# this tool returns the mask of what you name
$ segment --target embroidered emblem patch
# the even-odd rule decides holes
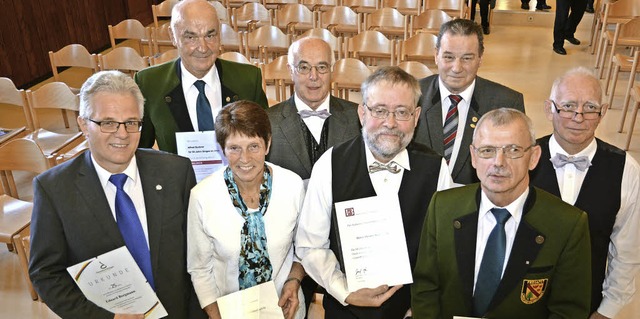
[[[546,289],[548,283],[548,279],[524,279],[522,288],[521,293],[521,301],[525,304],[532,304],[536,302],[541,299]]]

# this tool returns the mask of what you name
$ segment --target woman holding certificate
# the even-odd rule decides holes
[[[271,128],[267,113],[257,104],[247,101],[238,101],[223,108],[215,119],[215,136],[230,164],[207,177],[192,189],[189,206],[187,231],[188,245],[187,264],[200,304],[211,318],[241,318],[244,312],[261,311],[262,318],[300,318],[304,318],[305,311],[300,282],[305,275],[301,265],[294,261],[293,240],[304,197],[304,189],[302,179],[293,172],[265,161],[271,142]],[[230,300],[241,294],[242,306]]]

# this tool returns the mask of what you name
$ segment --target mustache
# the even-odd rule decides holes
[[[375,132],[374,136],[377,137],[384,134],[385,135],[391,135],[403,138],[405,135],[404,133],[396,129],[391,129],[383,128],[376,132]]]
[[[490,168],[486,173],[487,176],[494,176],[507,177],[511,177],[511,172],[505,168],[501,167],[496,167],[494,166]]]

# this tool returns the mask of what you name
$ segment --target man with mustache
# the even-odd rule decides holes
[[[269,105],[262,87],[261,71],[255,66],[217,59],[220,46],[220,24],[215,8],[207,0],[187,0],[178,2],[172,11],[170,36],[180,55],[180,59],[142,70],[136,74],[135,79],[145,98],[145,112],[139,146],[145,148],[151,148],[156,141],[160,150],[177,153],[175,132],[209,131],[214,129],[213,125],[215,117],[221,108],[227,104],[239,100],[248,100],[256,102],[266,109]]]
[[[535,134],[531,121],[524,113],[508,108],[500,108],[484,115],[478,122],[470,149],[473,165],[476,169],[480,183],[436,193],[433,197],[427,213],[428,217],[422,234],[412,290],[412,311],[419,319],[463,317],[538,319],[543,318],[587,318],[589,314],[591,273],[589,232],[586,214],[549,193],[529,185],[529,171],[536,167],[541,153],[540,146],[536,145]]]
[[[420,110],[417,104],[420,92],[417,81],[410,75],[397,67],[380,67],[362,85],[363,103],[357,108],[362,128],[362,135],[335,146],[327,151],[314,165],[299,223],[296,239],[296,253],[307,273],[327,291],[323,300],[326,318],[342,318],[391,319],[402,318],[410,307],[409,285],[390,287],[385,285],[361,289],[350,293],[347,288],[337,226],[332,224],[336,217],[333,203],[379,195],[391,194],[398,195],[411,268],[415,263],[420,233],[431,195],[437,190],[448,188],[452,182],[444,161],[441,156],[422,146],[410,144]]]
[[[524,102],[522,94],[502,85],[477,76],[484,50],[483,37],[481,27],[473,21],[462,19],[455,19],[442,25],[437,39],[435,63],[438,67],[438,73],[420,80],[422,95],[419,103],[422,107],[420,119],[415,134],[415,141],[431,148],[445,157],[454,182],[461,184],[473,183],[478,181],[470,160],[469,146],[476,123],[481,116],[491,110],[503,107],[513,108],[524,112]]]

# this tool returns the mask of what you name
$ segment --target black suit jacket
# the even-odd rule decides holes
[[[476,76],[475,87],[466,120],[463,122],[465,127],[456,161],[453,166],[452,175],[454,182],[462,184],[470,184],[478,181],[475,170],[472,166],[469,149],[476,124],[480,117],[491,110],[503,107],[513,108],[524,112],[524,100],[522,94],[500,84]],[[420,104],[422,108],[420,119],[415,132],[414,139],[417,143],[424,144],[442,155],[444,151],[441,95],[439,89],[439,80],[438,74],[419,80],[422,93]]]
[[[291,98],[276,105],[267,110],[272,128],[272,144],[266,160],[297,173],[302,179],[309,179],[311,174],[312,166],[299,117],[293,95]],[[331,116],[327,118],[328,124],[327,148],[350,139],[360,134],[360,124],[357,112],[357,104],[330,95],[329,106]]]
[[[31,250],[29,271],[34,287],[45,303],[57,314],[63,318],[113,318],[113,314],[97,306],[86,299],[65,269],[70,266],[125,245],[90,157],[90,151],[77,158],[47,171],[34,179],[34,206],[31,224]],[[142,185],[147,216],[147,224],[152,268],[156,286],[156,293],[169,314],[168,318],[204,318],[204,313],[199,308],[186,266],[186,238],[185,227],[190,190],[195,184],[195,176],[189,160],[175,155],[142,149],[135,152]]]

